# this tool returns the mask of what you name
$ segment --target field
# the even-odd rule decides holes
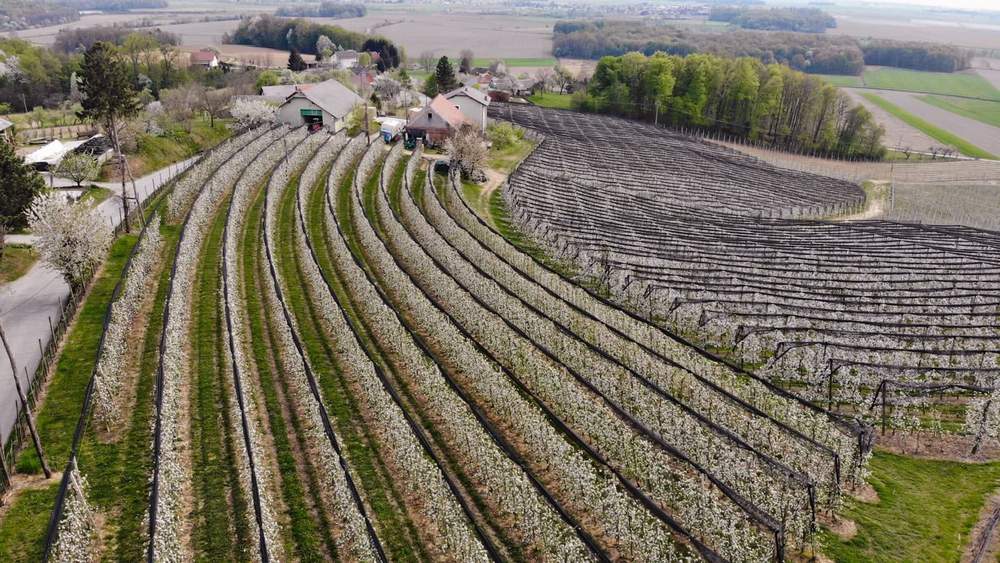
[[[847,15],[845,7],[838,7],[835,11],[838,26],[826,32],[832,34],[891,39],[906,41],[935,42],[956,45],[969,48],[1000,49],[1000,22],[981,22],[973,20],[967,15],[962,22],[950,21],[941,21],[948,15],[946,11],[927,11],[927,8],[919,8],[923,13],[900,15],[894,12],[898,10],[906,10],[905,6],[894,5],[891,10],[880,7],[885,13],[878,17],[873,17],[871,8],[863,8]]]
[[[996,127],[1000,128],[1000,102],[967,99],[936,96],[922,96],[919,100],[959,115]]]
[[[863,79],[864,87],[876,89],[896,90],[913,92],[1000,100],[1000,92],[981,76],[973,73],[942,73],[924,72],[882,67],[870,67],[864,71]]]
[[[997,159],[995,155],[974,145],[958,136],[919,117],[909,112],[878,95],[872,94],[863,94],[864,98],[881,108],[890,114],[946,146],[953,147],[958,150],[960,154],[976,158]]]

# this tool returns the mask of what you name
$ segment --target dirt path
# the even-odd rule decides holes
[[[890,183],[882,181],[872,182],[872,187],[866,190],[866,208],[859,212],[851,215],[833,218],[834,221],[854,221],[874,219],[881,217],[885,210],[887,197]]]

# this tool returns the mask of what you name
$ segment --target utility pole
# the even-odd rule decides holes
[[[654,121],[654,126],[658,126],[658,120],[659,104],[658,99],[654,104],[655,106]]]
[[[0,326],[0,340],[7,354],[19,400],[24,405],[25,417],[34,445],[37,454],[40,460],[46,479],[51,478],[52,473],[46,461],[40,439],[34,424],[30,407],[23,392],[17,373],[15,359],[8,343],[1,323]]]

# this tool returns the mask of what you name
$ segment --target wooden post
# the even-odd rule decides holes
[[[886,431],[886,397],[888,389],[888,384],[887,380],[883,380],[882,385],[882,395],[881,416],[881,420],[882,434],[884,438]]]
[[[17,373],[15,360],[5,335],[2,325],[0,323],[0,339],[7,354],[15,384],[17,394],[19,399],[23,405],[25,410],[25,418],[37,453],[41,462],[43,471],[47,479],[51,477],[52,473],[45,459],[43,449],[32,418],[30,406],[23,392]]]

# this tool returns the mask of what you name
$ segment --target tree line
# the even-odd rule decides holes
[[[712,8],[709,16],[709,20],[729,23],[745,29],[822,33],[827,29],[836,27],[836,19],[828,13],[816,8],[774,7],[769,8],[761,7],[737,6],[717,6]]]
[[[804,72],[822,74],[861,75],[866,63],[934,71],[945,69],[961,70],[968,67],[971,54],[966,50],[952,46],[884,40],[863,42],[848,36],[805,33],[750,31],[741,29],[704,31],[653,22],[595,20],[591,21],[560,21],[554,25],[553,54],[558,57],[596,59],[606,56],[619,56],[633,51],[649,55],[660,52],[676,55],[704,53],[727,57],[753,57],[766,64],[779,63]]]
[[[60,29],[56,35],[52,48],[60,53],[82,53],[98,42],[107,42],[121,46],[128,36],[138,33],[150,37],[159,44],[176,46],[180,44],[180,37],[173,33],[157,29],[138,31],[132,28],[118,25],[98,25],[88,27]]]
[[[972,51],[950,45],[915,42],[904,42],[885,40],[870,40],[862,44],[865,63],[869,65],[891,66],[916,70],[942,72],[954,72],[970,68],[973,56]]]
[[[867,109],[852,103],[848,96],[823,80],[778,64],[766,65],[750,57],[728,58],[705,54],[696,54],[683,57],[657,53],[649,57],[637,52],[622,56],[601,58],[587,88],[574,94],[573,105],[577,110],[605,113],[661,123],[723,133],[784,148],[791,151],[832,156],[878,159],[886,152],[881,142],[884,132]]]
[[[278,16],[286,17],[290,16],[297,17],[318,17],[341,18],[353,18],[366,16],[367,12],[366,7],[362,4],[345,3],[339,2],[325,1],[317,5],[308,4],[304,5],[282,6],[274,13]]]
[[[398,67],[405,56],[402,50],[387,39],[379,37],[369,37],[362,33],[347,30],[337,26],[316,23],[303,19],[292,19],[263,15],[242,19],[237,29],[223,37],[224,43],[258,46],[284,50],[296,50],[301,53],[317,54],[317,42],[321,36],[325,36],[340,50],[348,49],[379,53],[378,67],[380,71]]]

